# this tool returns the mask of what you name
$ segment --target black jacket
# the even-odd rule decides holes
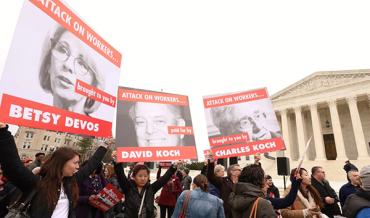
[[[148,182],[146,186],[142,189],[140,193],[139,193],[136,185],[134,181],[126,177],[123,170],[122,163],[116,163],[115,166],[115,170],[117,177],[118,182],[125,196],[124,206],[125,206],[124,216],[131,218],[137,218],[142,198],[146,189],[145,199],[144,200],[143,207],[146,211],[147,218],[154,218],[154,196],[156,192],[160,189],[170,180],[172,175],[176,172],[176,168],[172,166],[169,168],[165,174],[153,183]]]
[[[224,204],[224,208],[225,216],[226,218],[230,218],[232,217],[230,204],[229,203],[229,196],[230,194],[233,190],[234,183],[232,181],[229,177],[216,177],[214,173],[214,169],[215,165],[214,163],[208,163],[207,173],[207,177],[210,183],[214,185],[220,192],[220,198],[223,200]]]
[[[234,192],[231,193],[229,197],[229,203],[231,207],[232,211],[232,218],[241,218],[250,217],[251,211],[252,211],[252,207],[255,201],[258,197],[260,198],[258,202],[257,213],[257,217],[264,218],[276,218],[276,215],[272,205],[268,200],[264,199],[264,195],[261,188],[255,185],[250,183],[238,182],[234,187]]]
[[[23,165],[19,157],[14,139],[10,132],[5,128],[0,128],[0,163],[7,178],[27,196],[32,190],[36,189],[41,178],[35,175]],[[79,171],[73,176],[64,178],[63,181],[64,188],[69,200],[69,218],[74,218],[75,216],[72,204],[73,206],[71,189],[72,181],[77,179],[77,183],[81,183],[86,178],[94,171],[102,160],[107,150],[105,147],[99,147],[93,156],[84,167],[81,167]],[[38,191],[31,202],[30,212],[32,218],[50,218],[56,206],[57,202],[54,203],[54,208],[48,209],[47,198]],[[58,190],[58,197],[60,193],[60,190]]]
[[[272,186],[268,188],[266,196],[268,198],[280,198],[280,194],[278,188],[272,184]]]
[[[348,218],[355,218],[358,212],[359,212],[364,208],[370,208],[370,191],[359,191],[358,193],[352,194],[348,196],[343,207],[343,215],[347,217]]]
[[[335,191],[330,185],[327,181],[322,182],[322,183],[317,180],[312,176],[311,178],[311,182],[313,186],[317,189],[324,204],[324,208],[321,209],[321,212],[327,215],[328,217],[333,218],[335,214],[336,215],[341,215],[341,212],[338,204],[339,200],[339,199]],[[331,204],[327,204],[325,201],[325,197],[330,197],[335,199],[335,203]]]

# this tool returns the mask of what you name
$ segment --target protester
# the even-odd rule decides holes
[[[78,203],[76,209],[76,218],[103,218],[104,214],[99,209],[92,206],[91,203],[92,201],[97,199],[97,195],[108,183],[103,176],[101,172],[102,170],[102,165],[101,162],[95,171],[79,185],[79,196]],[[81,166],[82,167],[86,165],[89,161],[85,161]]]
[[[316,166],[311,169],[312,184],[316,189],[319,193],[323,202],[324,202],[324,207],[321,211],[329,217],[332,218],[336,215],[341,215],[341,212],[338,204],[339,200],[339,199],[334,189],[332,188],[327,180],[325,180],[325,172],[322,167],[318,166]]]
[[[214,169],[215,176],[220,177],[224,177],[225,173],[225,167],[220,164],[217,164]],[[217,196],[215,197],[220,197],[220,190],[214,186],[211,182],[208,182],[208,192],[211,194]],[[208,164],[208,160],[206,160],[204,166],[201,171],[201,175],[202,174],[206,176],[207,174]]]
[[[20,195],[21,194],[19,190],[13,185],[3,176],[3,172],[0,166],[0,217],[6,217],[4,216],[8,213],[8,209],[7,207],[16,201],[16,200]]]
[[[208,180],[204,175],[200,174],[195,177],[192,186],[193,191],[184,191],[180,196],[176,204],[175,210],[171,218],[176,218],[180,217],[182,210],[184,210],[186,218],[224,218],[225,216],[224,212],[223,203],[221,199],[208,193]]]
[[[40,176],[36,176],[24,166],[19,157],[14,139],[8,130],[8,126],[0,122],[0,163],[3,169],[4,173],[12,183],[22,191],[25,196],[29,196],[36,189],[36,193],[30,205],[30,216],[40,218],[61,218],[74,217],[75,213],[74,209],[77,204],[79,193],[78,185],[94,171],[103,158],[107,150],[105,145],[99,147],[86,166],[79,168],[79,154],[67,147],[62,147],[55,151],[42,167]]]
[[[181,181],[182,190],[190,190],[191,182],[192,184],[192,179],[190,175],[189,174],[190,170],[188,168],[184,168],[182,171],[182,175],[183,177]]]
[[[268,187],[267,191],[266,192],[266,197],[270,199],[273,198],[280,198],[280,194],[278,188],[273,184],[272,177],[270,175],[266,175],[265,180],[266,178],[266,184]]]
[[[113,185],[119,190],[120,188],[114,169],[114,166],[110,165],[112,164],[107,164],[103,166],[104,173],[104,177],[107,181],[107,182],[112,184]]]
[[[229,203],[231,207],[232,211],[232,218],[257,217],[276,217],[275,212],[271,204],[268,200],[264,199],[264,194],[262,190],[265,184],[264,171],[259,165],[253,164],[244,167],[239,177],[238,183],[236,183],[234,187],[232,192],[229,197]]]
[[[370,216],[370,165],[367,165],[360,170],[360,178],[362,185],[362,189],[356,193],[351,195],[347,198],[343,207],[343,215],[347,217],[348,218],[369,218]]]
[[[149,218],[154,218],[156,213],[154,203],[154,196],[156,192],[160,189],[170,180],[172,176],[176,171],[177,165],[171,165],[165,174],[155,182],[151,184],[149,180],[150,172],[149,168],[147,166],[140,164],[136,165],[133,169],[132,175],[132,179],[128,179],[125,175],[123,169],[122,163],[115,163],[115,170],[119,184],[125,196],[125,200],[124,205],[125,206],[124,217],[135,218],[139,216]],[[116,158],[114,152],[112,155],[114,159]]]
[[[304,218],[308,217],[321,218],[326,217],[320,211],[321,208],[323,208],[323,204],[321,200],[320,196],[318,192],[311,184],[311,180],[306,169],[300,168],[298,172],[302,178],[302,181],[298,192],[297,197],[291,206],[285,209],[281,209],[281,214],[283,218]],[[295,172],[296,174],[297,169],[296,168],[291,171],[290,179],[293,179]]]
[[[160,208],[160,217],[162,218],[166,218],[167,213],[167,217],[171,217],[173,213],[176,203],[178,196],[181,194],[182,190],[180,181],[178,177],[174,174],[168,182],[164,185],[160,194],[158,198],[157,202]],[[160,179],[161,175],[161,168],[160,164],[157,173],[157,180]]]
[[[112,184],[118,191],[122,192],[122,191],[118,182],[115,171],[114,170],[114,166],[110,164],[105,164],[103,168],[104,170],[104,176],[108,183]],[[124,216],[123,211],[123,204],[124,196],[123,199],[112,208],[108,211],[105,214],[106,217],[122,217]]]
[[[348,177],[348,172],[351,171],[358,171],[358,168],[354,165],[351,163],[350,164],[350,160],[346,160],[348,161],[345,161],[345,166],[344,164],[343,169],[346,171],[347,175],[347,180],[350,181]]]
[[[360,185],[361,185],[359,174],[359,173],[357,170],[353,169],[351,169],[347,174],[349,181],[349,182],[342,186],[339,191],[339,197],[341,206],[343,207],[346,199],[349,195],[355,193],[361,189]]]
[[[231,212],[231,208],[228,200],[229,196],[232,191],[233,187],[238,181],[239,176],[241,171],[240,166],[237,164],[232,165],[228,167],[227,172],[227,177],[220,177],[216,176],[214,170],[215,167],[214,160],[212,156],[213,155],[209,155],[209,160],[207,172],[207,177],[211,184],[212,183],[220,192],[220,196],[223,201],[224,205],[225,217],[227,218],[231,218],[232,216]]]
[[[37,154],[36,152],[35,159],[28,167],[28,169],[32,171],[34,168],[39,167],[41,166],[42,162],[45,157],[45,153],[41,152],[38,152]]]
[[[274,209],[277,210],[285,208],[291,205],[292,205],[295,200],[296,199],[298,190],[302,181],[302,179],[299,173],[296,173],[295,177],[291,177],[291,184],[289,193],[283,198],[270,198],[270,197],[265,194],[265,196],[267,196],[266,199],[270,201]],[[268,185],[265,185],[266,192],[267,194]]]

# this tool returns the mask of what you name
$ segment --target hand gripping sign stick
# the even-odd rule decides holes
[[[295,173],[295,174],[299,173],[299,171],[303,162],[304,159],[309,146],[312,139],[312,135],[307,142],[304,150],[302,154],[301,152],[301,157]]]

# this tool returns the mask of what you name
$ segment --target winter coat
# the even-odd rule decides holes
[[[207,177],[210,183],[212,183],[220,192],[220,197],[223,201],[224,203],[225,217],[229,218],[233,217],[231,215],[231,209],[229,203],[229,196],[232,191],[234,185],[230,178],[228,177],[219,177],[215,176],[214,171],[214,163],[209,163],[208,166],[207,173]]]
[[[0,129],[0,163],[4,172],[4,175],[17,187],[22,191],[25,196],[28,196],[30,192],[37,188],[39,183],[42,178],[33,174],[30,170],[25,167],[19,157],[14,139],[10,132],[8,131],[8,127]],[[81,167],[79,171],[72,177],[65,177],[63,180],[63,185],[69,200],[69,218],[74,218],[75,216],[74,210],[72,207],[73,204],[72,199],[71,187],[73,180],[77,180],[78,185],[96,169],[106,153],[107,149],[103,147],[99,147],[95,153],[84,167]],[[46,197],[38,191],[31,202],[30,213],[32,218],[50,218],[57,204],[55,201],[53,208],[49,209]],[[57,196],[60,196],[60,189],[57,190]]]
[[[183,178],[181,181],[181,185],[183,190],[190,190],[190,187],[192,182],[192,178],[188,175],[184,177]]]
[[[292,183],[291,188],[288,194],[283,198],[265,198],[270,201],[274,209],[276,210],[285,208],[293,204],[297,196],[297,193],[302,180],[293,180]]]
[[[311,195],[309,193],[309,197],[308,199],[303,196],[299,190],[296,198],[292,205],[286,208],[281,210],[281,214],[283,218],[312,218],[312,216],[304,216],[304,210],[309,208],[318,207],[318,206]],[[286,193],[290,191],[290,188],[289,188],[284,192]]]
[[[360,191],[358,192],[350,195],[345,202],[344,206],[343,207],[343,215],[348,218],[355,218],[361,210],[368,209],[370,208],[370,191]]]
[[[360,187],[352,185],[350,182],[348,182],[340,188],[339,193],[339,197],[341,206],[343,207],[346,200],[348,196],[355,193],[360,190]]]
[[[269,198],[280,198],[280,194],[278,188],[275,186],[273,185],[269,187],[267,191],[266,196]]]
[[[223,207],[223,203],[221,199],[208,193],[203,191],[199,187],[191,191],[189,200],[188,205],[186,209],[186,218],[224,218],[225,216]],[[180,214],[186,196],[189,191],[184,191],[180,196],[177,202],[172,218],[178,218]]]
[[[322,183],[317,180],[312,176],[311,179],[311,184],[316,188],[319,193],[322,200],[324,204],[324,209],[323,207],[321,211],[325,214],[331,218],[335,217],[333,216],[336,215],[341,215],[341,212],[338,204],[339,200],[339,199],[335,191],[334,190],[327,181],[322,182]],[[335,199],[335,202],[332,204],[327,204],[325,201],[325,197],[330,197]]]
[[[232,218],[242,218],[249,217],[251,213],[254,202],[259,198],[257,208],[257,217],[262,218],[276,218],[275,212],[271,204],[268,200],[264,199],[264,195],[261,188],[255,185],[250,183],[238,182],[234,187],[232,192],[229,197],[229,203],[231,207],[232,213]]]
[[[97,195],[107,184],[107,182],[105,178],[101,175],[96,175],[93,177],[90,176],[84,180],[79,186],[79,196],[78,203],[76,209],[76,217],[79,218],[102,218],[104,217],[103,212],[89,204],[89,197],[92,195]]]
[[[143,188],[140,193],[139,193],[136,185],[134,181],[126,177],[124,173],[122,163],[117,163],[119,164],[114,164],[115,170],[117,177],[118,182],[125,196],[125,201],[124,203],[125,209],[124,213],[125,217],[133,218],[137,218],[141,202],[143,196],[145,191],[146,191],[145,197],[143,205],[143,210],[147,210],[146,211],[147,218],[154,218],[154,197],[155,193],[165,185],[170,179],[172,175],[176,172],[176,168],[172,166],[168,169],[166,173],[159,179],[151,184],[150,185],[150,180]]]
[[[0,191],[0,217],[4,217],[8,212],[8,210],[7,206],[8,206],[15,202],[21,195],[22,194],[17,187],[16,187],[9,182],[6,182],[3,187],[3,190]]]
[[[182,191],[181,184],[179,178],[175,175],[173,175],[169,181],[164,185],[161,191],[158,201],[158,205],[163,206],[172,207],[174,208],[175,207],[178,196],[180,195]],[[161,169],[160,167],[157,172],[157,180],[160,179]]]

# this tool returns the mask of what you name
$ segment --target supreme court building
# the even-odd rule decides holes
[[[333,71],[317,72],[293,84],[281,91],[271,96],[275,112],[283,134],[283,138],[287,148],[284,152],[278,152],[277,156],[282,155],[290,158],[291,164],[291,168],[294,168],[309,138],[312,137],[311,143],[305,158],[303,166],[306,165],[308,170],[315,165],[322,165],[327,167],[332,173],[339,173],[344,175],[343,166],[345,160],[350,160],[360,167],[370,164],[370,70],[347,70],[345,71]]]

